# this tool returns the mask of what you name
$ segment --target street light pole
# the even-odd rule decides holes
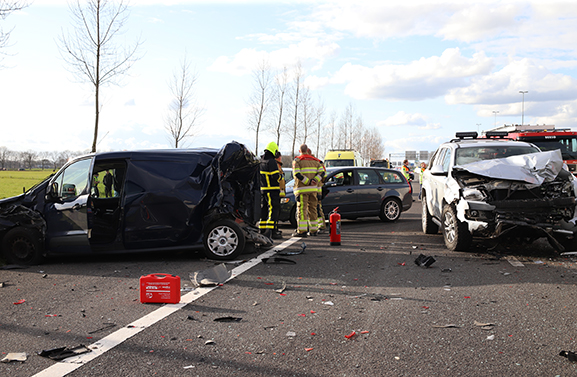
[[[528,91],[519,91],[519,93],[521,93],[523,98],[522,103],[522,122],[521,126],[525,125],[524,124],[524,97],[525,93],[528,93]]]
[[[498,113],[500,112],[498,111],[493,111],[495,118],[495,128],[497,126],[496,119],[497,112]]]

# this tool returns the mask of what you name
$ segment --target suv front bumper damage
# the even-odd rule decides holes
[[[458,192],[452,187],[451,193],[446,193],[445,199],[456,206],[458,219],[468,225],[469,232],[474,236],[493,239],[503,237],[513,237],[530,241],[546,236],[554,248],[564,251],[559,239],[572,239],[577,229],[575,225],[577,218],[576,207],[577,181],[572,174],[562,169],[563,163],[559,151],[553,151],[474,163],[456,167],[451,173],[458,185]],[[514,179],[505,179],[506,175]]]

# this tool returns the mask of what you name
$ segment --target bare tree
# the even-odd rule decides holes
[[[335,136],[336,130],[335,128],[337,120],[337,114],[335,110],[333,110],[330,117],[328,126],[330,135],[329,140],[328,138],[329,144],[328,149],[335,149]]]
[[[261,129],[265,123],[265,119],[267,115],[270,98],[270,87],[272,79],[271,76],[270,64],[266,60],[262,60],[258,64],[256,68],[253,72],[253,91],[249,99],[248,104],[250,108],[249,112],[248,127],[250,130],[255,132],[255,150],[258,155],[259,152],[259,136]]]
[[[81,4],[80,0],[77,0],[69,5],[74,24],[72,32],[67,35],[63,33],[59,40],[61,53],[70,70],[80,82],[88,82],[94,87],[95,101],[95,121],[93,142],[91,151],[96,152],[98,134],[100,109],[100,89],[108,84],[118,84],[118,79],[125,74],[138,59],[137,52],[141,44],[140,40],[128,47],[123,47],[116,44],[116,39],[122,32],[128,17],[128,5],[124,0],[120,0],[117,4],[110,0],[86,0],[86,4]]]
[[[308,143],[308,138],[315,132],[314,126],[315,122],[316,110],[311,98],[310,89],[307,87],[303,87],[301,91],[300,101],[301,113],[301,123],[302,143]]]
[[[13,152],[8,149],[8,148],[4,146],[0,146],[0,166],[3,171],[7,168],[7,164],[13,155]]]
[[[288,88],[289,80],[287,67],[285,66],[280,74],[276,75],[275,80],[275,85],[273,94],[272,98],[272,102],[275,108],[274,110],[276,113],[271,125],[271,131],[275,136],[277,145],[280,145],[281,134],[284,117],[284,110]]]
[[[361,154],[365,161],[369,161],[375,159],[382,159],[384,152],[384,147],[381,135],[377,128],[373,128],[364,131],[362,139],[362,143]]]
[[[165,129],[169,132],[171,143],[176,148],[183,147],[185,138],[190,138],[194,136],[194,132],[205,109],[198,104],[194,91],[197,78],[196,74],[192,73],[190,69],[190,65],[185,57],[182,61],[179,69],[173,75],[172,80],[169,84],[173,99],[169,106],[169,113],[166,118],[165,123]]]
[[[317,158],[322,158],[319,154],[321,146],[321,136],[323,136],[323,141],[326,141],[323,134],[324,113],[325,111],[324,103],[320,99],[316,108],[316,114],[315,118],[317,129],[316,134],[317,138],[316,153]]]
[[[0,20],[6,19],[10,14],[14,12],[22,9],[30,5],[27,1],[17,0],[0,0]],[[12,30],[4,31],[0,25],[0,62],[7,53],[1,51],[9,45],[9,41],[10,35]]]
[[[290,138],[292,142],[291,149],[291,155],[293,159],[295,157],[295,153],[296,141],[298,137],[299,132],[299,118],[300,92],[302,88],[304,75],[300,61],[295,65],[293,82],[292,91],[292,98],[291,98],[293,109],[293,114],[294,114],[292,127],[290,134]]]
[[[37,156],[36,152],[35,152],[31,150],[27,150],[29,151],[21,152],[20,154],[20,158],[24,166],[26,166],[29,170],[32,169],[33,163]]]
[[[352,103],[350,103],[345,109],[343,113],[339,124],[338,143],[338,148],[345,149],[352,149],[352,145],[351,134],[353,126],[354,114],[354,109]]]

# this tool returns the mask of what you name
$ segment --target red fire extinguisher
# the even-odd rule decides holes
[[[337,212],[338,208],[337,206],[331,213],[329,217],[330,227],[330,246],[341,246],[341,215]]]

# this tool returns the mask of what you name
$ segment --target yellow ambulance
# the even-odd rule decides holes
[[[363,160],[359,152],[352,150],[330,150],[325,156],[324,161],[325,167],[357,166],[363,166]]]

